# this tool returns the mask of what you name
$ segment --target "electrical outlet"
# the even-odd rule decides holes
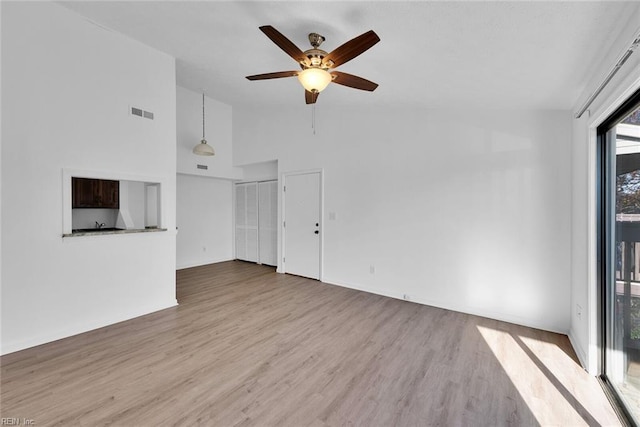
[[[375,274],[375,266],[371,265],[370,268],[370,274]]]
[[[582,311],[582,307],[578,304],[576,304],[576,316],[580,319],[581,319]]]

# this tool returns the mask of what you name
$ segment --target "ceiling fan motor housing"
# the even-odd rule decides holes
[[[331,60],[330,63],[324,63],[323,59],[329,54],[326,51],[319,49],[319,46],[326,40],[325,37],[317,33],[310,33],[308,36],[312,48],[304,52],[305,58],[301,63],[302,68],[305,69],[310,67],[315,68],[321,68],[326,70],[332,67],[333,63]]]
[[[323,58],[328,55],[326,51],[320,49],[314,48],[315,49],[310,49],[304,52],[305,58],[302,62],[301,60],[301,65],[303,69],[310,67],[327,69],[330,68],[328,65],[323,63]]]

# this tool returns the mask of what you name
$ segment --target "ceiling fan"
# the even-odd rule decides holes
[[[376,44],[380,40],[376,33],[372,30],[350,40],[329,53],[318,48],[326,38],[316,33],[309,33],[309,40],[312,48],[303,52],[298,47],[272,26],[260,26],[259,29],[279,47],[300,65],[303,71],[286,71],[247,76],[247,80],[262,80],[297,76],[300,82],[305,89],[305,100],[307,105],[316,103],[319,93],[323,90],[332,82],[345,86],[362,90],[372,91],[377,88],[378,84],[357,76],[332,70],[358,56]]]

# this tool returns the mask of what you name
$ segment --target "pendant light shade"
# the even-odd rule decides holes
[[[207,144],[207,142],[204,138],[203,140],[193,148],[193,153],[197,155],[206,156],[211,156],[215,155],[215,151],[214,150],[211,146]]]
[[[211,156],[215,155],[215,151],[211,146],[207,144],[205,137],[205,96],[203,92],[202,99],[202,106],[203,134],[202,139],[199,144],[196,145],[192,150],[194,154],[204,156]]]

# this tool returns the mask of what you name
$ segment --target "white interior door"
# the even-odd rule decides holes
[[[315,279],[320,279],[320,243],[321,181],[319,172],[285,175],[284,188],[284,256],[283,264],[285,272]]]

